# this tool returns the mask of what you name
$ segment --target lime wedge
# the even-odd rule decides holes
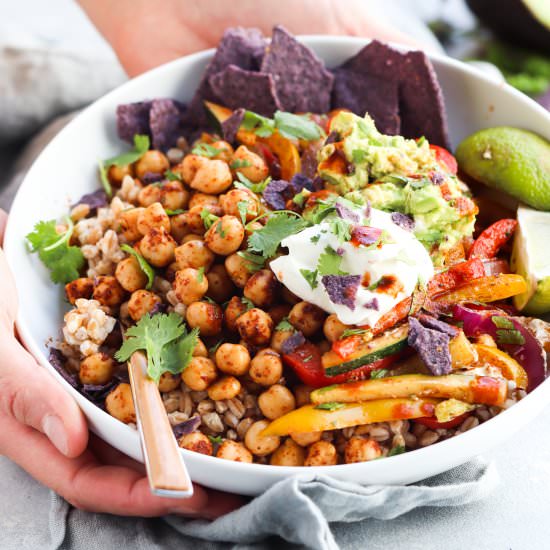
[[[550,255],[547,250],[550,245],[550,212],[538,211],[521,205],[517,211],[518,227],[515,234],[511,262],[512,271],[521,275],[525,278],[528,284],[528,290],[524,293],[514,297],[514,304],[522,312],[533,315],[538,315],[550,312]]]

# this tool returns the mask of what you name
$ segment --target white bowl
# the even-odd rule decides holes
[[[29,171],[13,204],[5,241],[5,251],[19,289],[20,309],[17,326],[23,342],[37,359],[77,401],[87,417],[92,431],[121,451],[141,462],[142,456],[137,432],[102,411],[69,386],[51,366],[47,358],[47,340],[57,334],[67,307],[62,290],[51,283],[48,274],[35,255],[29,255],[24,245],[24,238],[38,220],[58,218],[66,213],[68,205],[84,194],[98,188],[96,159],[111,157],[125,146],[117,138],[115,128],[115,109],[118,104],[156,97],[175,97],[184,101],[190,99],[205,66],[213,54],[210,50],[185,57],[160,67],[124,84],[87,108],[60,132],[45,149]],[[381,460],[366,463],[310,468],[283,467],[237,463],[182,450],[193,480],[209,487],[249,495],[260,494],[273,483],[292,475],[310,478],[320,474],[365,484],[407,484],[434,475],[458,465],[496,445],[532,420],[550,400],[550,381],[546,381],[522,401],[475,429],[429,447]],[[445,95],[452,141],[455,146],[465,136],[484,127],[507,125],[523,127],[550,139],[550,114],[530,99],[503,83],[497,83],[474,69],[446,57],[433,55],[432,59]],[[360,38],[311,36],[302,38],[331,68],[350,57],[369,41]]]

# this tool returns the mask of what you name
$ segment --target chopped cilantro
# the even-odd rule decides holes
[[[317,266],[317,270],[320,275],[342,275],[347,274],[339,269],[342,261],[342,257],[330,246],[326,246],[323,253],[319,257]]]
[[[500,329],[514,329],[514,325],[513,322],[505,317],[497,315],[495,315],[490,318],[495,326]]]
[[[344,219],[337,217],[330,219],[330,224],[331,230],[337,237],[340,243],[347,242],[351,239],[351,234],[352,226],[350,222]]]
[[[166,170],[164,174],[164,176],[167,180],[172,181],[182,181],[182,180],[181,176],[177,173],[176,173],[171,170]]]
[[[247,216],[248,210],[248,205],[247,201],[243,200],[242,200],[237,203],[237,207],[243,226],[246,225]]]
[[[394,447],[388,452],[388,457],[397,455],[402,454],[406,452],[405,446],[401,445],[398,445]]]
[[[111,185],[109,181],[106,168],[103,162],[100,160],[98,163],[99,174],[101,183],[104,190],[108,198],[112,198],[113,194]]]
[[[320,410],[335,411],[340,409],[346,406],[342,403],[336,402],[328,402],[326,403],[322,403],[315,406],[314,408]]]
[[[525,344],[525,339],[519,330],[515,329],[496,329],[497,341],[498,344],[508,344],[521,345]]]
[[[269,176],[265,179],[259,182],[255,183],[246,178],[242,173],[238,172],[237,177],[239,181],[233,181],[235,188],[242,189],[246,189],[250,190],[255,193],[259,194],[263,193],[263,192],[271,180]]]
[[[132,247],[127,244],[123,244],[120,246],[121,250],[122,250],[133,256],[137,261],[141,270],[147,277],[148,281],[146,287],[147,290],[151,289],[155,276],[155,272],[153,268],[145,259],[141,254]]]
[[[223,437],[220,435],[215,436],[209,435],[208,436],[209,440],[214,444],[221,444],[223,441]]]
[[[366,329],[356,328],[354,329],[345,329],[340,337],[341,339],[356,335],[361,335],[370,332]]]
[[[217,304],[213,299],[208,296],[204,295],[200,300],[208,303],[217,305]]]
[[[216,226],[216,233],[219,234],[221,238],[225,238],[226,236],[226,232],[223,226],[223,220],[220,218],[214,222]]]
[[[275,131],[275,124],[273,120],[253,112],[246,110],[241,125],[242,128],[253,131],[258,137],[268,137]]]
[[[223,150],[206,143],[199,143],[194,146],[191,152],[192,154],[206,157],[211,158],[215,157],[224,151]]]
[[[252,253],[248,251],[238,251],[237,255],[244,259],[246,262],[246,268],[249,272],[253,273],[259,271],[264,267],[265,263],[265,258],[256,254]]]
[[[337,384],[333,384],[328,386],[326,386],[318,389],[315,391],[319,394],[322,394],[337,388],[338,386]]]
[[[379,379],[388,376],[389,372],[387,369],[375,369],[370,372],[370,379]]]
[[[209,348],[208,349],[209,354],[215,354],[216,352],[222,344],[223,343],[223,339],[221,339],[216,342],[217,343]]]
[[[202,283],[204,279],[205,266],[201,266],[198,270],[197,279],[199,283]]]
[[[171,210],[173,209],[165,209],[166,214],[169,216],[174,216],[179,215],[185,212],[185,210],[181,209]]]
[[[255,306],[253,302],[249,299],[243,296],[242,298],[241,296],[241,302],[246,306],[246,310],[249,311],[251,309],[255,308]]]
[[[250,161],[246,159],[235,159],[229,165],[232,170],[236,170],[240,168],[250,167],[251,165]]]
[[[291,139],[295,138],[310,141],[316,140],[321,138],[321,128],[306,115],[298,115],[281,111],[276,111],[274,115],[274,123],[280,134],[284,137]]]
[[[421,136],[417,141],[417,146],[420,148],[426,141],[426,140],[425,136]]]
[[[383,277],[381,277],[381,278],[373,283],[367,287],[367,290],[371,291],[376,290],[382,281],[383,279]]]
[[[292,200],[295,204],[301,208],[302,208],[306,200],[307,196],[310,192],[306,190],[306,191],[302,190],[302,191],[298,193],[294,196]]]
[[[124,153],[115,157],[110,158],[104,161],[105,169],[113,165],[118,166],[123,166],[134,163],[138,160],[149,150],[150,144],[150,140],[148,135],[135,134],[133,138],[134,144],[134,148],[132,151]]]
[[[317,270],[313,271],[303,268],[299,270],[301,271],[300,272],[306,281],[307,281],[313,291],[318,286],[317,275],[318,277],[318,272]]]
[[[308,355],[310,356],[305,357],[302,361],[305,363],[309,362],[313,359],[313,355]]]
[[[295,329],[293,325],[289,322],[288,317],[284,317],[278,324],[275,328],[275,331],[295,331]]]
[[[200,213],[200,216],[203,222],[205,229],[208,230],[219,218],[218,216],[212,213],[207,209],[205,208],[204,207]]]
[[[380,182],[385,183],[406,184],[411,180],[405,176],[393,174],[388,174],[379,179]]]
[[[317,243],[320,239],[320,234],[319,234],[311,237],[310,240],[312,243]]]

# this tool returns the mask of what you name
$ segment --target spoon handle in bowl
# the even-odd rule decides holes
[[[179,448],[173,433],[156,383],[147,376],[147,360],[144,354],[136,351],[131,357],[128,366],[129,375],[136,412],[137,421],[146,468],[151,490],[157,496],[180,498],[190,497],[193,493],[193,487]]]

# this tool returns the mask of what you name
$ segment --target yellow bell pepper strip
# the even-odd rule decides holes
[[[461,302],[476,301],[484,303],[498,301],[526,292],[527,286],[525,279],[521,275],[513,274],[499,274],[475,279],[451,291],[441,294],[433,300],[434,302],[455,303]]]
[[[467,338],[462,330],[460,330],[457,335],[450,341],[449,346],[453,369],[468,367],[477,360],[478,356],[475,347]]]
[[[299,151],[292,141],[284,137],[277,131],[265,138],[258,138],[258,141],[265,144],[278,158],[280,163],[282,179],[289,181],[297,173],[301,172],[301,161]],[[236,139],[240,139],[238,133]]]
[[[478,365],[491,365],[498,368],[506,379],[514,381],[517,387],[522,389],[526,389],[528,385],[528,376],[526,371],[518,362],[505,352],[495,347],[478,344],[474,345],[478,355]]]
[[[417,374],[409,374],[354,382],[350,382],[313,391],[310,397],[312,403],[317,404],[332,402],[356,402],[394,398],[404,398],[413,396],[449,399],[453,398],[469,403],[502,406],[507,398],[507,382],[503,379],[498,379],[486,376],[478,376],[459,374],[436,376]]]
[[[319,408],[315,405],[306,405],[276,419],[262,432],[260,436],[283,436],[292,433],[300,433],[339,429],[359,425],[381,422],[433,416],[436,404],[440,401],[433,399],[384,399],[360,403],[332,403],[326,408]]]
[[[437,404],[435,408],[435,417],[439,423],[446,423],[451,421],[458,417],[462,417],[467,413],[475,409],[474,405],[455,399],[448,399]]]

